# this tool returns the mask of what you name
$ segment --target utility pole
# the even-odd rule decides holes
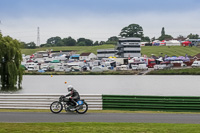
[[[39,26],[37,29],[37,46],[40,46],[40,35]]]

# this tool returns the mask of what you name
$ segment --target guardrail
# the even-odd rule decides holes
[[[4,94],[0,94],[0,109],[49,109],[50,105],[53,101],[58,101],[58,100],[61,95],[51,95],[45,94],[47,95],[41,94]],[[81,99],[86,99],[84,100],[88,103],[89,109],[90,110],[102,110],[102,95],[94,95],[90,94],[92,95],[80,95],[81,97]]]
[[[102,96],[103,102],[103,110],[137,110],[164,111],[185,111],[196,112],[200,112],[200,96],[176,96],[147,96],[121,95],[104,95]]]

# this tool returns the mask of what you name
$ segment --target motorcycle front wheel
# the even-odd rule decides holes
[[[54,101],[50,106],[50,108],[51,112],[56,114],[61,112],[63,108],[63,107],[62,103],[58,102],[59,101]]]
[[[88,105],[85,101],[82,105],[80,105],[79,109],[76,110],[77,113],[82,114],[86,113],[88,109]]]

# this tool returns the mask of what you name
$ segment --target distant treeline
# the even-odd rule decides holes
[[[105,41],[97,41],[93,42],[92,40],[84,38],[80,38],[76,40],[69,36],[70,37],[64,38],[62,39],[61,37],[58,36],[54,37],[48,38],[45,44],[41,44],[41,45],[37,47],[46,47],[65,46],[94,46],[106,44],[112,44],[116,45],[118,41],[118,37],[117,36],[113,36],[107,39],[109,40]],[[161,36],[157,38],[154,37],[150,39],[148,36],[144,36],[142,26],[141,26],[137,24],[131,24],[123,28],[119,34],[120,37],[137,37],[141,38],[141,41],[144,42],[150,42],[156,40],[161,40],[159,41],[165,40],[169,40],[174,39],[172,36],[165,33],[165,29],[163,26],[161,32]],[[184,40],[187,38],[194,39],[198,39],[199,37],[199,35],[190,33],[187,37],[180,35],[175,39],[178,40]],[[30,48],[32,49],[36,48],[36,44],[34,42],[26,43],[22,42],[21,44],[21,48]]]
[[[84,38],[80,38],[76,40],[71,37],[64,38],[62,39],[61,37],[57,36],[56,37],[52,37],[46,40],[48,41],[44,44],[42,44],[38,47],[48,47],[65,46],[96,46],[106,44],[111,44],[116,45],[118,41],[118,37],[115,36],[111,37],[106,41],[97,41],[93,42],[92,40]],[[22,42],[21,43],[21,48],[33,49],[37,47],[35,43],[33,42],[28,43]]]

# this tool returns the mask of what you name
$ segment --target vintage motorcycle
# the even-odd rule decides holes
[[[66,112],[72,112],[76,111],[77,113],[82,114],[86,113],[88,109],[88,104],[83,100],[85,99],[82,99],[78,101],[77,100],[78,106],[75,107],[75,103],[73,103],[70,99],[65,97],[66,96],[61,95],[63,96],[60,96],[59,101],[55,101],[50,105],[50,109],[52,113],[57,113],[55,114],[60,113],[63,109],[63,105]]]

